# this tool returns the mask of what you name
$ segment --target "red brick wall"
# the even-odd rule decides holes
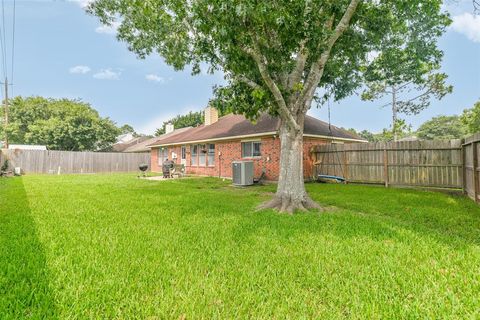
[[[280,141],[278,137],[265,137],[257,139],[262,141],[261,150],[261,157],[249,158],[242,158],[241,153],[241,140],[223,141],[215,143],[215,166],[191,166],[190,144],[186,146],[186,173],[191,174],[231,178],[232,176],[232,161],[243,160],[252,160],[254,163],[254,176],[259,177],[264,169],[267,180],[278,180],[280,152]],[[304,138],[304,150],[303,154],[304,164],[304,177],[307,179],[311,178],[313,173],[313,164],[315,160],[312,157],[310,150],[313,146],[327,142],[326,140],[313,138]],[[151,168],[153,172],[161,172],[161,166],[158,165],[158,148],[153,148],[151,156]],[[176,163],[181,163],[180,159],[181,155],[181,146],[168,147],[169,160],[174,152],[177,154],[177,159],[174,159]]]

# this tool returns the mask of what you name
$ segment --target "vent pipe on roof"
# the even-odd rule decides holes
[[[174,125],[171,123],[167,123],[165,128],[165,132],[166,134],[170,133],[174,131]]]
[[[205,125],[210,125],[218,121],[218,111],[216,108],[209,106],[206,109],[205,107],[204,116],[204,121]]]

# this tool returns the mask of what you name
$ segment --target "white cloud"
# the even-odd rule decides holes
[[[122,71],[113,71],[112,69],[108,68],[106,69],[102,69],[98,72],[93,75],[93,77],[97,79],[108,80],[117,80],[120,78],[121,72]]]
[[[159,76],[155,74],[147,74],[145,77],[145,79],[149,81],[161,83],[165,83],[166,80],[162,77]]]
[[[78,66],[71,67],[69,70],[70,73],[75,74],[85,74],[91,71],[90,67],[83,65],[76,65]]]
[[[480,16],[477,16],[466,12],[462,14],[453,17],[453,22],[451,26],[452,29],[457,32],[465,35],[466,37],[474,42],[480,43]]]
[[[117,30],[120,25],[120,22],[115,21],[110,24],[112,25],[102,25],[96,28],[95,31],[95,32],[103,34],[109,34],[111,35],[116,34]]]

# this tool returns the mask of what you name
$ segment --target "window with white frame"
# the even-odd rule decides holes
[[[181,146],[181,160],[185,160],[186,158],[186,146]]]
[[[198,145],[199,153],[199,158],[198,165],[201,166],[205,166],[206,164],[206,153],[207,151],[205,145]]]
[[[242,146],[241,150],[242,154],[242,158],[246,158],[259,157],[261,156],[261,142],[259,141],[249,141],[247,142],[242,142]]]
[[[164,162],[167,158],[168,160],[168,148],[164,147],[162,147],[158,149],[158,165],[162,166]]]
[[[208,166],[214,166],[215,164],[215,144],[208,144],[208,148],[207,157]]]
[[[192,145],[190,146],[191,152],[191,165],[193,166],[197,166],[198,164],[198,145]]]

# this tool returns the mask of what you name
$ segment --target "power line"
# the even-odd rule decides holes
[[[4,79],[6,76],[6,71],[5,58],[4,60],[5,55],[5,51],[6,43],[5,44],[3,38],[4,22],[4,18],[2,21],[3,26],[1,31],[0,29],[0,36],[1,52],[1,56],[2,54],[1,60],[3,75]],[[4,4],[3,0],[2,1],[2,9]]]
[[[12,97],[13,95],[13,91],[14,71],[14,67],[15,47],[15,36],[16,16],[16,0],[14,0],[13,3],[13,13],[12,32],[12,48],[11,67],[11,73],[12,93]]]
[[[8,74],[8,56],[6,32],[5,23],[5,0],[2,0],[1,4],[2,6],[2,30],[0,30],[1,57],[2,61],[4,80],[4,92],[2,92],[4,104],[4,133],[5,147],[9,148],[8,147],[9,140],[8,139],[8,131],[7,131],[9,119],[8,108],[9,110],[8,91],[9,87]],[[15,31],[16,9],[16,1],[14,0],[13,3],[12,35],[11,62],[11,77],[13,80],[14,72],[15,50]]]
[[[5,12],[4,8],[5,2],[6,1],[2,0],[2,28],[3,28],[2,32],[4,47],[3,46],[4,51],[3,56],[4,62],[4,78],[7,78],[8,74],[7,63],[7,47],[5,25]]]

